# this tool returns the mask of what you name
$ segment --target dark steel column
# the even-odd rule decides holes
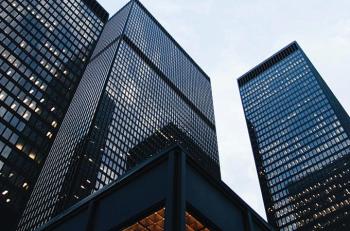
[[[169,164],[168,173],[168,179],[169,177],[168,186],[168,191],[166,200],[165,211],[165,231],[180,231],[185,230],[185,175],[186,157],[184,153],[180,149],[176,149],[169,155],[168,166]]]

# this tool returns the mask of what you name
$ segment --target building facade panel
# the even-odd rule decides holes
[[[12,230],[31,192],[67,109],[100,33],[108,14],[97,4],[94,9],[91,4],[87,4],[83,1],[68,0],[48,1],[7,0],[0,3],[0,120],[0,191],[2,195],[0,199],[0,213],[2,217],[6,217],[1,224],[5,229]]]
[[[198,161],[215,177],[220,178],[217,144],[211,95],[210,80],[203,74],[195,74],[203,71],[191,72],[186,72],[187,78],[193,82],[182,83],[183,79],[168,75],[167,68],[175,65],[174,57],[165,51],[161,51],[163,59],[170,55],[167,63],[158,64],[154,58],[153,53],[146,53],[159,46],[169,46],[176,52],[184,52],[177,59],[183,58],[194,67],[198,67],[175,42],[171,43],[167,33],[158,34],[152,38],[148,37],[141,38],[150,46],[150,50],[145,50],[142,44],[138,44],[135,39],[143,34],[139,34],[140,27],[144,27],[157,33],[159,26],[157,22],[152,18],[153,26],[149,28],[138,21],[142,17],[151,17],[144,7],[137,1],[131,1],[107,23],[92,58],[83,77],[51,150],[47,161],[20,223],[19,230],[28,230],[35,229],[78,201],[115,181],[132,167],[150,157],[153,153],[147,152],[133,154],[141,142],[151,151],[164,146],[163,142],[152,140],[160,134],[163,138],[177,143],[180,137],[171,137],[171,134],[181,134],[181,138],[187,137],[194,142],[181,142],[190,144],[189,149],[194,150]],[[210,96],[206,105],[195,100],[202,94]],[[188,66],[176,66],[173,71],[185,72]],[[189,94],[187,84],[194,84],[193,93]],[[169,133],[163,128],[175,126]],[[121,24],[120,17],[125,24],[122,29]]]
[[[60,130],[49,153],[59,153],[59,155],[49,155],[32,194],[27,206],[24,212],[19,226],[25,231],[29,227],[33,227],[33,225],[47,221],[46,216],[40,216],[43,212],[50,213],[54,211],[59,199],[65,196],[60,194],[65,181],[65,177],[74,159],[75,150],[80,148],[79,145],[85,138],[90,128],[92,119],[98,105],[99,97],[102,94],[104,85],[111,67],[113,58],[117,49],[119,43],[115,42],[111,47],[96,58],[88,65],[85,73],[73,99],[71,105],[63,122]]]
[[[258,66],[238,80],[244,109],[254,154],[267,214],[269,221],[281,230],[316,230],[324,228],[328,229],[339,223],[344,224],[344,231],[349,227],[344,214],[344,210],[336,209],[345,206],[349,209],[347,197],[348,185],[343,168],[338,167],[330,168],[336,162],[345,161],[350,151],[350,143],[348,126],[349,118],[327,86],[323,84],[323,80],[296,42],[291,44]],[[322,179],[312,181],[307,187],[303,183],[316,176],[323,175],[331,168],[333,173]],[[337,190],[330,190],[325,194],[317,190],[321,185],[325,188],[334,186]],[[333,202],[327,205],[323,202],[328,200]],[[315,203],[320,205],[314,207]]]
[[[212,100],[212,95],[210,81],[208,77],[193,61],[187,54],[153,17],[146,11],[142,5],[138,5],[134,7],[130,17],[130,21],[126,29],[126,35],[148,58],[192,103],[198,108],[211,123],[215,124]],[[198,91],[197,89],[202,89],[202,91]]]
[[[97,158],[102,158],[100,169],[104,169],[97,177],[98,181],[96,187],[98,189],[111,182],[127,170],[127,161],[130,155],[129,151],[155,132],[161,129],[170,123],[173,123],[182,130],[201,147],[204,152],[213,156],[217,155],[216,133],[176,94],[140,56],[125,42],[122,42],[108,81],[105,89],[107,96],[100,105],[100,108],[95,116],[99,119],[95,120],[94,129],[99,130],[104,121],[108,125],[103,125],[103,129],[108,131],[106,136],[101,136],[98,132],[92,133],[88,139],[93,140],[100,145],[97,149],[99,153]],[[106,119],[106,114],[113,114],[113,120]],[[89,146],[87,150],[93,150]],[[113,103],[109,103],[110,99]]]
[[[100,53],[109,46],[117,39],[121,36],[125,27],[126,21],[130,12],[131,2],[130,2],[126,5],[110,18],[108,22],[104,28],[102,33],[91,58],[93,59]]]

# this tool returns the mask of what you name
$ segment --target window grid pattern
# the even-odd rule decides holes
[[[35,183],[44,161],[70,102],[97,39],[103,27],[103,23],[83,1],[63,0],[52,1],[34,0],[7,0],[0,3],[0,94],[0,192],[6,192],[4,197],[0,198],[0,207],[6,209],[9,215],[18,218]]]
[[[96,47],[93,52],[92,59],[93,59],[101,52],[105,49],[122,34],[130,9],[132,2],[130,2],[126,5],[110,18],[108,22],[104,28]]]
[[[167,76],[169,80],[173,82],[177,88],[181,89],[181,90],[191,102],[195,104],[198,109],[209,119],[211,123],[215,124],[212,100],[212,95],[210,81],[200,68],[179,48],[163,28],[156,22],[154,18],[147,13],[141,5],[136,4],[130,16],[130,23],[128,23],[126,30],[126,34],[139,49]],[[200,91],[196,90],[198,89],[203,89]]]
[[[49,155],[36,184],[27,206],[22,216],[20,223],[20,230],[34,229],[41,224],[47,222],[50,218],[54,210],[54,205],[57,203],[64,180],[70,166],[73,154],[87,134],[94,114],[97,108],[99,97],[102,93],[104,84],[107,78],[109,69],[112,64],[114,54],[118,45],[118,41],[89,64],[73,99],[59,132],[49,153],[60,153],[61,155]],[[97,75],[101,78],[96,78]]]
[[[298,50],[271,67],[244,85],[240,87],[241,96],[251,138],[257,145],[253,147],[256,157],[259,177],[266,189],[268,195],[264,195],[268,217],[271,221],[275,221],[280,230],[303,230],[316,230],[328,227],[347,216],[347,212],[337,212],[343,208],[349,205],[348,192],[349,186],[347,180],[340,179],[349,173],[345,166],[335,167],[341,162],[347,164],[346,158],[350,151],[350,140],[339,120],[317,78],[321,78],[313,70],[302,50]],[[317,189],[322,188],[334,187],[338,189],[329,190],[325,193],[320,193]],[[324,174],[327,168],[335,172],[330,175]],[[314,179],[302,186],[295,186],[309,180],[305,179]],[[323,200],[330,200],[330,203],[322,203]],[[333,179],[338,178],[338,183]]]
[[[210,122],[209,118],[203,119],[203,114],[197,115],[199,109],[194,106],[199,104],[189,104],[190,97],[185,101],[180,84],[176,92],[173,85],[169,84],[168,78],[141,49],[136,46],[120,26],[121,21],[125,23],[131,36],[131,27],[126,25],[130,24],[136,19],[130,16],[139,5],[139,1],[132,1],[133,7],[126,6],[114,16],[107,24],[96,48],[100,51],[94,53],[75,95],[45,164],[20,223],[20,230],[32,230],[45,223],[64,209],[115,180],[130,168],[130,151],[141,142],[159,131],[170,123],[174,124],[192,139],[210,161],[206,162],[217,176],[220,176],[215,126]],[[188,78],[200,78],[209,86],[202,89],[197,85],[196,92],[203,92],[210,91],[210,83],[204,76],[188,73]],[[157,39],[152,41],[160,44],[166,34],[158,34]],[[174,61],[169,61],[161,65],[172,66]],[[211,97],[206,107],[212,108]],[[203,108],[203,112],[212,110]],[[147,29],[156,30],[155,26]],[[115,27],[116,31],[110,29]],[[135,33],[140,33],[135,29]]]
[[[206,153],[218,163],[217,156],[216,132],[206,124],[167,84],[163,82],[156,72],[149,67],[125,42],[122,42],[114,65],[106,87],[107,99],[101,102],[100,108],[97,113],[97,117],[109,123],[108,126],[102,125],[103,129],[108,130],[107,136],[94,136],[88,141],[94,141],[94,144],[100,144],[98,158],[102,158],[99,172],[97,177],[98,181],[95,190],[99,189],[113,181],[119,176],[126,171],[129,151],[154,133],[172,123],[183,131]],[[102,121],[96,121],[94,129],[101,129]],[[113,114],[113,119],[109,118],[110,113]],[[88,147],[87,150],[95,150]],[[99,141],[95,139],[104,139]],[[91,182],[93,179],[87,179]]]

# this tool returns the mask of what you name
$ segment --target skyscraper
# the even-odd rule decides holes
[[[220,173],[210,80],[201,69],[138,1],[131,1],[114,15],[106,25],[74,97],[26,208],[18,230],[26,230],[36,228],[71,205],[115,180],[132,166],[151,155],[151,152],[139,152],[136,147],[149,147],[149,150],[155,150],[159,147],[163,147],[163,143],[152,138],[161,135],[165,140],[179,139],[171,134],[187,135],[194,145],[187,146],[197,160],[203,166],[215,177],[220,178]],[[133,158],[136,152],[138,158]]]
[[[241,96],[264,201],[268,219],[273,224],[280,230],[349,230],[350,224],[350,180],[350,164],[349,160],[350,148],[350,121],[348,115],[297,43],[293,42],[289,45],[238,79]]]
[[[48,1],[32,0],[8,0],[0,2],[0,127],[0,225],[2,230],[13,230],[21,212],[33,188],[40,171],[68,107],[98,38],[108,17],[107,12],[93,0],[52,0]]]

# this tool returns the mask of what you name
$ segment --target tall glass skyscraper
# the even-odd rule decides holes
[[[33,188],[54,139],[79,82],[99,36],[108,17],[107,12],[93,0],[6,0],[0,2],[0,161],[0,230],[13,230]]]
[[[238,79],[241,96],[264,201],[268,219],[270,223],[275,225],[279,230],[350,230],[350,224],[350,121],[349,117],[319,74],[297,43],[293,42],[289,45]]]
[[[213,176],[220,178],[220,173],[210,79],[202,70],[139,2],[133,0],[114,15],[106,25],[74,97],[33,192],[20,223],[19,230],[35,229],[69,206],[117,179],[131,167],[151,155],[153,150],[164,146],[164,140],[182,143],[193,153],[193,157],[205,167]],[[142,188],[139,195],[142,196]]]

